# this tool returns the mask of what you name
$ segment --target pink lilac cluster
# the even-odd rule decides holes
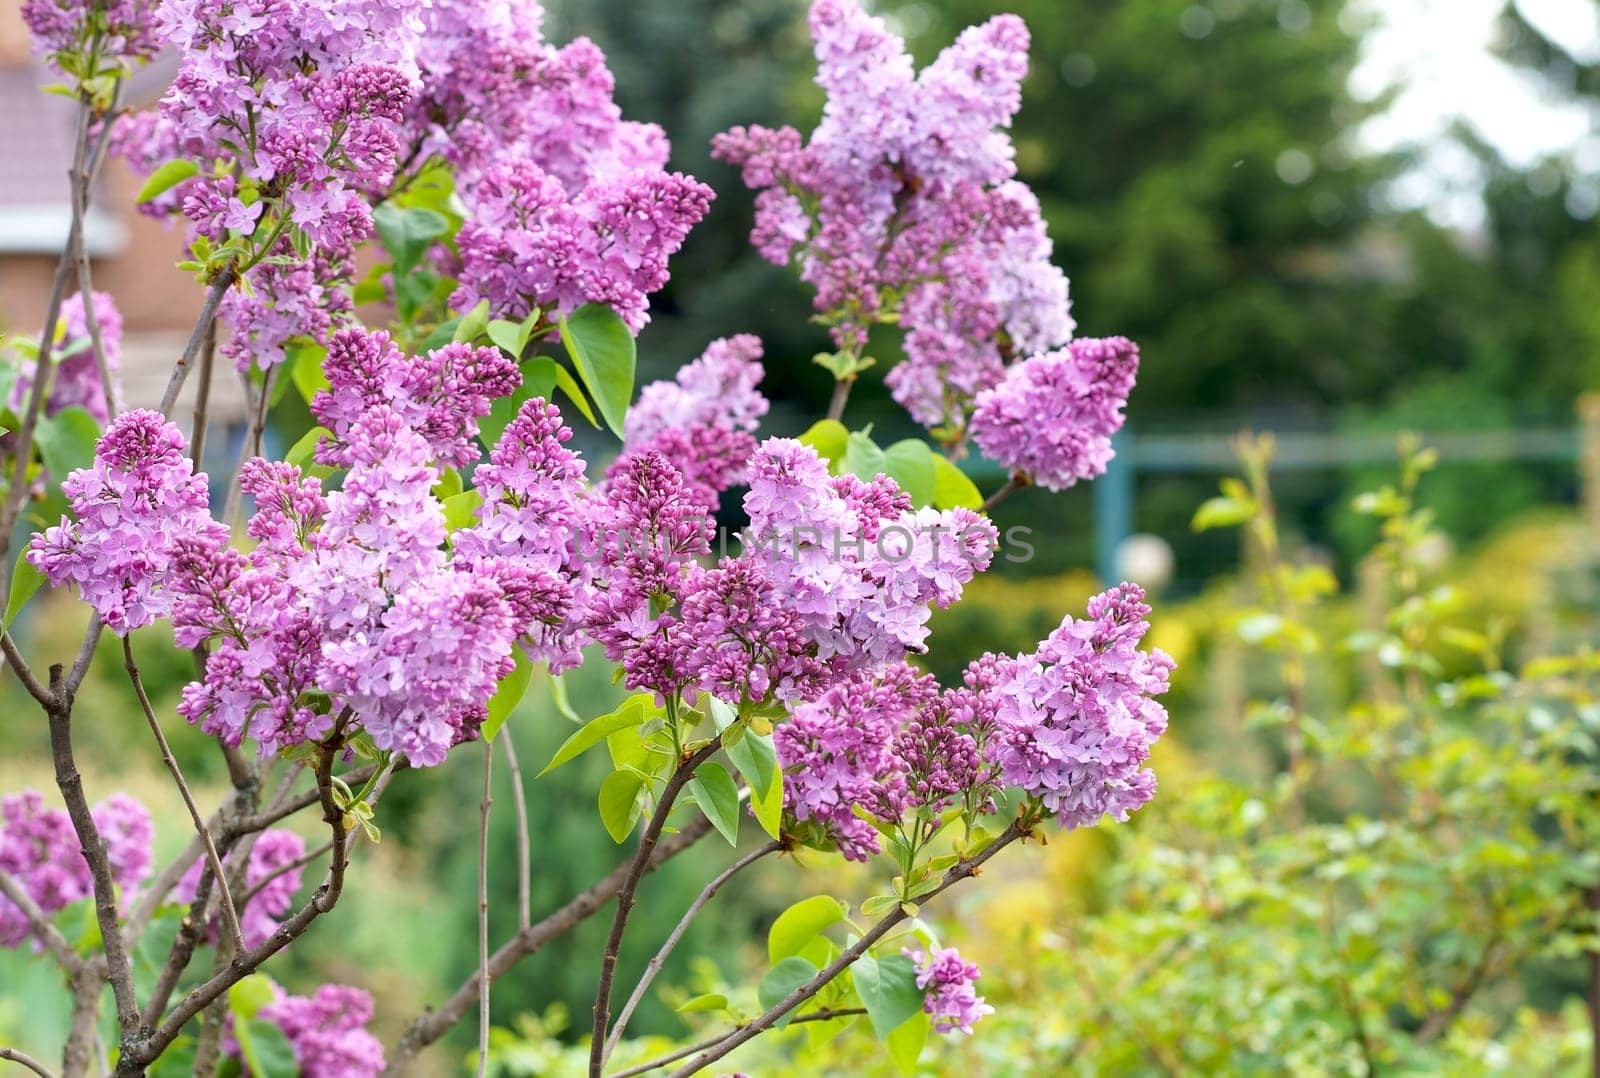
[[[690,230],[705,216],[713,195],[709,188],[688,176],[660,171],[627,173],[572,190],[530,158],[506,155],[496,159],[461,189],[469,213],[457,236],[460,261],[459,286],[451,302],[464,310],[486,299],[495,318],[523,319],[533,310],[565,314],[589,302],[611,306],[636,333],[648,320],[648,296],[667,283],[667,261],[678,250]]]
[[[838,850],[846,859],[863,861],[880,849],[878,831],[856,813],[857,806],[886,821],[897,820],[908,805],[905,767],[894,751],[896,732],[908,719],[937,696],[937,685],[902,662],[887,669],[880,678],[858,675],[840,681],[814,701],[796,707],[791,717],[776,727],[773,736],[778,761],[784,772],[784,804],[806,844]]]
[[[23,0],[20,15],[32,36],[35,50],[59,64],[61,54],[95,54],[102,68],[114,61],[142,61],[154,56],[162,44],[153,17],[156,0]],[[86,73],[91,76],[100,73],[96,70]]]
[[[956,949],[931,946],[926,950],[906,948],[902,953],[916,965],[916,986],[924,992],[924,1012],[932,1018],[935,1031],[942,1033],[957,1031],[970,1036],[974,1024],[984,1016],[994,1013],[994,1008],[976,994],[974,985],[980,974],[978,967],[962,958]]]
[[[791,439],[768,439],[752,457],[744,506],[749,519],[746,556],[761,563],[781,606],[801,617],[818,656],[842,669],[871,670],[926,650],[927,622],[933,605],[946,608],[958,599],[966,582],[989,566],[998,538],[992,522],[967,510],[912,509],[910,499],[884,476],[867,483],[853,476],[829,477],[827,466],[811,448]]]
[[[234,290],[225,297],[220,312],[232,331],[219,349],[242,373],[253,363],[266,370],[285,361],[294,343],[308,341],[326,345],[333,330],[354,320],[354,306],[351,282],[352,262],[348,254],[323,248],[313,249],[308,257],[301,258],[290,239],[282,238],[273,245],[270,261],[264,261],[250,272],[250,294]]]
[[[276,829],[262,832],[249,849],[242,888],[235,888],[233,894],[245,947],[254,948],[269,939],[290,912],[293,900],[302,883],[302,870],[298,863],[306,854],[305,841],[297,834],[289,830]],[[187,905],[196,902],[203,876],[210,871],[208,863],[202,858],[193,863],[173,890],[172,899]],[[220,910],[207,926],[208,938],[213,941],[220,937]],[[224,868],[231,875],[237,862],[237,854],[229,854],[223,861]],[[208,896],[216,894],[214,881],[209,883]]]
[[[1112,454],[1111,436],[1123,426],[1123,408],[1137,376],[1139,357],[1137,346],[1123,337],[1101,339],[1077,338],[1065,348],[1029,358],[1009,368],[1002,382],[978,395],[971,425],[972,440],[988,457],[1039,486],[1058,491],[1104,473]]]
[[[293,996],[271,983],[273,1000],[258,1011],[255,1020],[273,1023],[282,1032],[294,1057],[295,1073],[305,1078],[374,1078],[384,1070],[385,1060],[381,1044],[365,1027],[374,1015],[374,1002],[369,993],[354,987],[335,984],[320,985],[310,996]],[[241,1058],[240,1045],[231,1028],[233,1017],[224,1032],[222,1049],[233,1058]]]
[[[1003,664],[993,687],[995,733],[991,743],[1006,782],[1036,797],[1069,829],[1090,826],[1109,816],[1120,821],[1154,797],[1156,779],[1145,766],[1151,747],[1167,728],[1167,713],[1154,698],[1166,692],[1173,660],[1161,650],[1140,651],[1138,645],[1148,629],[1149,608],[1139,587],[1124,583],[1089,600],[1087,620],[1068,617],[1033,653]]]
[[[640,170],[659,170],[666,164],[669,144],[658,126],[624,121],[614,99],[614,81],[599,47],[582,37],[559,49],[541,40],[542,8],[532,0],[506,4],[500,0],[436,0],[424,13],[425,29],[417,50],[422,85],[409,114],[407,159],[420,165],[437,156],[452,163],[461,175],[473,175],[500,154],[526,155],[572,192],[595,180]]]
[[[62,301],[56,339],[58,343],[48,397],[44,404],[44,415],[53,416],[70,407],[83,407],[102,428],[109,420],[105,388],[92,344],[83,296],[80,292]],[[121,386],[117,379],[120,369],[123,321],[111,294],[94,291],[92,307],[107,368],[114,379],[110,391],[113,404],[121,405]],[[9,407],[18,415],[25,414],[37,373],[37,364],[29,359],[22,364],[8,402]]]
[[[93,895],[93,881],[69,816],[64,810],[47,808],[38,791],[26,790],[0,799],[0,871],[9,877],[45,915],[53,914],[72,903]],[[113,882],[127,895],[139,887],[150,874],[152,827],[148,811],[133,798],[117,793],[90,810],[105,848]],[[0,893],[0,946],[15,947],[31,938],[32,928],[20,909]]]
[[[827,685],[826,666],[814,657],[803,619],[780,603],[774,586],[759,563],[743,559],[727,559],[714,568],[690,575],[680,607],[682,655],[678,665],[689,685],[739,706],[763,703],[770,700],[794,701],[813,697]]]
[[[720,494],[744,481],[746,465],[757,444],[753,433],[770,405],[756,387],[764,373],[760,360],[763,351],[759,339],[748,334],[713,341],[699,358],[679,370],[675,378],[646,384],[627,416],[624,456],[653,449],[664,454],[682,471],[686,483],[702,505],[714,510]]]
[[[798,261],[802,277],[817,289],[815,307],[832,326],[838,347],[859,355],[872,324],[894,318],[906,329],[906,360],[889,375],[890,389],[922,424],[959,430],[975,394],[998,381],[1009,357],[1059,346],[1073,331],[1065,277],[1050,262],[1051,247],[1035,197],[1014,177],[1013,147],[1004,131],[1020,105],[1029,39],[1022,21],[1006,14],[967,30],[929,66],[917,74],[902,41],[854,0],[816,0],[809,15],[821,86],[827,95],[823,118],[808,141],[793,129],[735,128],[716,138],[714,155],[742,167],[745,183],[758,192],[752,242],[773,263]]]
[[[63,517],[60,524],[35,536],[25,556],[56,587],[74,583],[108,628],[120,636],[165,617],[171,612],[173,596],[168,580],[176,548],[185,541],[199,540],[221,545],[227,542],[227,529],[209,516],[207,477],[193,472],[181,432],[155,411],[135,410],[120,414],[98,444],[92,468],[73,471],[61,485],[77,521]]]
[[[427,441],[434,459],[446,467],[464,467],[478,459],[478,421],[488,415],[494,399],[512,394],[522,381],[516,364],[495,348],[452,343],[415,358],[407,357],[385,333],[346,328],[331,337],[323,367],[330,385],[310,401],[311,412],[334,436],[318,446],[317,461],[336,466],[349,465],[351,452],[346,440],[352,427],[369,411],[386,404]]]

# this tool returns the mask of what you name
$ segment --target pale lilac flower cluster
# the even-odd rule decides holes
[[[141,61],[152,57],[162,45],[152,17],[157,0],[22,0],[21,16],[32,36],[35,50],[60,66],[63,54],[94,54],[102,68],[113,61]],[[86,71],[86,77],[98,76],[99,70]]]
[[[167,581],[178,544],[195,538],[220,545],[227,541],[227,529],[210,517],[206,475],[193,473],[181,432],[155,411],[133,410],[120,415],[98,444],[93,467],[74,471],[61,485],[77,521],[66,519],[34,537],[25,556],[56,587],[74,583],[108,628],[120,635],[169,615],[173,597]]]
[[[1141,588],[1126,583],[1090,599],[1087,619],[1068,618],[1032,653],[1007,664],[992,691],[995,701],[994,753],[1006,781],[1036,797],[1069,829],[1093,825],[1108,815],[1120,821],[1154,797],[1155,774],[1144,766],[1152,745],[1167,729],[1167,713],[1154,698],[1166,691],[1173,660],[1160,650],[1140,651],[1137,646],[1147,631],[1149,610]]]
[[[826,464],[807,446],[790,439],[768,439],[751,459],[745,507],[750,522],[746,537],[748,556],[762,563],[780,604],[800,617],[819,657],[849,669],[872,670],[925,650],[931,604],[946,607],[958,600],[965,582],[989,566],[998,538],[992,522],[967,510],[912,509],[908,498],[882,476],[871,485],[851,476],[829,477]]]
[[[355,320],[351,281],[352,263],[348,254],[323,248],[313,249],[308,258],[301,258],[288,238],[275,242],[271,260],[262,262],[250,272],[250,291],[231,290],[222,302],[221,315],[232,331],[219,349],[243,373],[253,362],[265,369],[283,362],[293,341],[309,341],[326,346],[333,330]]]
[[[719,494],[744,481],[746,465],[757,444],[753,434],[770,405],[756,387],[764,373],[760,360],[762,349],[759,339],[749,334],[713,341],[699,358],[679,370],[675,378],[646,384],[627,416],[624,456],[655,449],[678,466],[695,497],[709,509],[716,509]]]
[[[470,212],[457,237],[461,282],[452,302],[462,310],[487,299],[495,317],[521,319],[535,309],[565,314],[589,302],[610,306],[637,332],[648,320],[648,295],[660,289],[668,279],[667,262],[709,208],[712,191],[687,175],[658,171],[629,173],[572,190],[530,158],[506,155],[490,163],[461,192]]]
[[[855,0],[816,0],[809,16],[818,64],[817,80],[828,95],[822,120],[807,142],[793,129],[735,128],[716,139],[715,155],[742,167],[746,184],[759,192],[752,241],[769,260],[782,264],[798,258],[802,277],[817,289],[816,308],[832,326],[838,346],[859,355],[870,326],[893,315],[906,330],[906,361],[889,376],[894,396],[923,424],[960,431],[973,395],[997,381],[1008,358],[1061,345],[1072,333],[1066,279],[1049,261],[1051,249],[1036,199],[1014,176],[1013,147],[1003,131],[1020,105],[1020,83],[1027,70],[1028,33],[1019,19],[1005,14],[966,31],[919,75],[900,40]]]
[[[956,949],[931,946],[926,950],[906,948],[902,953],[916,965],[916,984],[924,993],[924,1011],[932,1018],[935,1031],[943,1033],[957,1030],[971,1036],[973,1025],[984,1016],[994,1013],[994,1008],[977,995],[974,986],[980,974],[978,967],[962,958]]]
[[[1058,491],[1104,473],[1112,454],[1111,437],[1123,425],[1123,408],[1138,372],[1138,347],[1123,337],[1101,339],[1077,338],[1065,348],[1029,358],[1009,368],[1002,382],[978,395],[971,425],[972,440],[988,457],[1039,486]]]
[[[808,844],[839,851],[846,859],[863,861],[880,849],[878,831],[855,813],[858,806],[886,821],[898,819],[908,804],[904,763],[894,752],[895,735],[904,722],[938,695],[932,679],[901,663],[889,668],[880,679],[860,674],[840,681],[816,700],[796,707],[791,717],[776,727],[773,736],[778,761],[784,772],[784,807],[798,826],[798,834]]]
[[[263,831],[255,840],[248,853],[242,889],[236,889],[234,894],[241,932],[246,947],[254,948],[267,940],[291,911],[292,902],[302,883],[302,869],[296,864],[306,853],[305,841],[297,834],[283,829]],[[173,890],[172,899],[187,905],[196,902],[203,874],[209,871],[209,864],[202,858],[193,863]],[[207,925],[207,938],[214,942],[221,936],[220,910]],[[224,869],[231,875],[237,862],[237,853],[231,853],[223,859]],[[210,895],[216,895],[215,884],[212,880]]]
[[[324,984],[308,997],[285,995],[262,1009],[258,1016],[279,1026],[292,1048],[299,1073],[304,1078],[373,1078],[384,1070],[385,1061],[381,1042],[364,1028],[374,1015],[374,1003],[370,994],[352,986]]]
[[[465,467],[481,455],[475,444],[479,420],[488,414],[494,399],[512,394],[522,381],[516,365],[496,348],[451,344],[434,350],[422,357],[408,358],[392,341],[387,333],[348,328],[332,336],[323,368],[330,384],[310,401],[311,413],[334,434],[318,447],[317,461],[342,467],[351,463],[351,451],[346,441],[353,426],[371,410],[387,406],[427,441],[434,460],[447,467]]]
[[[81,853],[78,837],[65,810],[45,808],[44,799],[36,790],[26,790],[0,799],[0,870],[16,882],[43,914],[53,914],[72,903],[93,895],[91,872]],[[147,810],[133,798],[117,793],[90,811],[105,847],[113,881],[127,896],[148,878],[151,862],[152,824]],[[14,947],[32,938],[32,930],[21,909],[0,894],[0,946]]]
[[[69,407],[82,407],[103,427],[109,420],[105,391],[91,340],[83,296],[79,293],[65,299],[61,305],[51,385],[44,406],[44,415],[52,416]],[[120,405],[121,387],[117,377],[120,372],[123,320],[111,294],[94,291],[92,309],[99,332],[107,368],[113,379],[111,394],[113,402]],[[8,402],[10,408],[18,415],[24,415],[37,373],[37,363],[29,359],[22,364]]]

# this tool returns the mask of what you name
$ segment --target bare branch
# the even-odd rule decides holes
[[[735,861],[709,882],[691,904],[658,951],[650,960],[644,973],[620,1013],[606,1042],[601,1064],[608,1060],[623,1036],[630,1018],[645,995],[650,985],[659,974],[667,959],[700,911],[733,876],[762,858],[783,848],[779,841],[771,840]]]
[[[16,643],[7,630],[0,629],[0,647],[3,651],[9,664],[31,696],[45,708],[49,709],[55,702],[54,694],[38,681]]]
[[[37,905],[14,877],[0,869],[0,894],[19,910],[43,945],[69,974],[75,972],[83,966],[83,961],[41,908]]]
[[[212,284],[193,330],[184,350],[176,364],[158,408],[161,413],[170,414],[181,392],[183,385],[199,354],[214,321],[223,298],[238,278],[236,270],[231,266],[222,272]]]
[[[632,1078],[664,1067],[672,1063],[714,1046],[729,1034],[720,1033],[655,1060],[616,1072],[611,1078]],[[829,1009],[825,1008],[794,1017],[789,1025],[813,1022],[840,1020],[867,1014],[865,1008],[851,1008]]]
[[[861,938],[805,984],[796,988],[754,1021],[734,1031],[707,1048],[690,1062],[672,1072],[671,1078],[688,1078],[774,1025],[781,1017],[812,998],[824,987],[839,976],[893,928],[909,918],[903,905],[899,905],[865,932]],[[975,855],[958,863],[947,871],[936,889],[918,898],[919,905],[925,905],[958,883],[976,874],[983,864],[1013,842],[1025,837],[1029,832],[1020,822],[1013,822],[994,842]]]
[[[479,853],[478,864],[479,1022],[478,1054],[476,1068],[477,1078],[486,1078],[490,1024],[490,981],[488,969],[489,955],[488,844],[490,814],[492,800],[493,743],[484,739],[483,791],[480,806]]]
[[[199,379],[191,426],[191,460],[193,471],[198,472],[203,471],[203,461],[208,419],[208,412],[217,340],[217,323],[214,318],[206,328],[199,360]]]
[[[91,269],[84,228],[80,227],[70,233],[71,253],[75,265],[79,293],[83,303],[84,317],[101,384],[107,415],[115,419],[117,407],[110,369],[97,312],[95,308]],[[70,177],[75,217],[86,218],[91,202],[91,176],[85,161],[85,168],[73,172]],[[98,144],[91,158],[99,158],[117,118],[116,100],[120,92],[120,82],[113,87],[111,108],[103,116],[97,140]]]
[[[243,952],[244,944],[238,916],[220,856],[208,827],[201,815],[151,704],[133,655],[130,636],[123,637],[125,667],[166,766],[184,802],[211,869],[217,880],[223,922],[236,951]]]
[[[16,1063],[31,1071],[42,1078],[54,1078],[53,1074],[41,1063],[19,1050],[0,1046],[0,1060],[8,1060]]]
[[[531,925],[531,840],[526,797],[522,777],[510,730],[503,726],[498,736],[504,744],[517,815],[518,883],[518,931],[526,930]]]
[[[682,760],[666,783],[641,838],[618,896],[617,906],[603,956],[595,1003],[589,1067],[590,1078],[602,1078],[604,1044],[609,1023],[610,1000],[617,961],[637,887],[681,789],[692,779],[697,768],[721,748],[720,734],[686,759]]]

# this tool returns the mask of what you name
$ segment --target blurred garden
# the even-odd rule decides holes
[[[1027,653],[1092,596],[1126,577],[1149,593],[1149,645],[1173,656],[1168,733],[1153,749],[1157,795],[1124,825],[1061,831],[909,917],[983,970],[977,989],[992,1008],[968,1037],[891,1023],[841,997],[740,1048],[702,1073],[763,1075],[1600,1075],[1600,396],[1600,238],[1600,2],[1509,0],[1485,21],[1484,52],[1548,108],[1587,111],[1585,139],[1513,154],[1461,114],[1424,139],[1374,136],[1406,89],[1356,78],[1392,4],[1349,0],[883,0],[873,4],[923,65],[970,25],[1011,10],[1031,31],[1030,65],[1012,132],[1018,176],[1037,194],[1082,337],[1121,335],[1139,343],[1139,377],[1108,474],[1054,496],[1024,487],[991,507],[995,527],[1028,547],[970,582],[961,603],[933,613],[927,670],[948,687],[983,653]],[[800,436],[834,390],[810,289],[750,245],[755,198],[711,141],[735,124],[815,126],[824,105],[800,0],[545,0],[544,39],[592,38],[606,56],[623,114],[671,133],[671,164],[717,192],[638,332],[638,382],[666,378],[718,336],[750,332],[765,346],[766,435]],[[376,998],[371,1031],[388,1046],[420,1010],[446,1001],[479,967],[477,892],[481,753],[456,751],[428,773],[397,773],[372,821],[382,838],[352,861],[341,905],[268,967],[280,985],[355,984]],[[794,848],[756,863],[713,896],[644,994],[607,1073],[624,1074],[763,1014],[767,966],[797,955],[821,966],[874,918],[866,906],[817,916],[811,894],[872,895],[878,870],[818,849]],[[615,743],[540,774],[582,722],[625,706],[623,673],[591,644],[590,660],[557,678],[538,669],[509,718],[521,771],[497,770],[488,825],[488,936],[511,938],[524,901],[541,917],[610,872],[627,853],[595,811],[595,793],[627,750]],[[494,983],[487,1073],[510,1078],[588,1074],[590,1017],[607,914],[552,940]],[[76,696],[77,761],[95,798],[125,789],[164,821],[187,821],[124,674],[123,640],[105,634]],[[631,987],[699,892],[735,855],[713,834],[643,879],[617,978]],[[0,947],[0,1044],[56,1059],[74,1016],[47,952]],[[54,787],[50,740],[25,687],[7,670],[1,682],[0,792]],[[922,433],[883,382],[905,348],[895,325],[874,326],[849,416],[881,446]],[[8,628],[27,653],[70,663],[93,611],[46,588]],[[155,713],[172,717],[195,670],[190,653],[161,628],[137,636],[138,664]],[[165,724],[175,758],[204,806],[230,796],[228,761],[196,726]],[[471,1073],[479,1041],[466,1019],[417,1060],[416,1074]],[[267,411],[265,442],[283,452],[320,422],[291,391]],[[603,463],[619,450],[610,433],[578,424],[572,446]],[[529,887],[519,894],[517,809],[535,822]],[[1009,474],[976,451],[958,464],[985,493]],[[100,932],[86,901],[61,929],[74,942]],[[157,863],[187,845],[188,825],[157,830]],[[1588,38],[1554,31],[1549,8],[1578,9]],[[320,817],[293,822],[311,851],[327,838]],[[753,852],[767,837],[744,815],[736,850]],[[184,910],[163,906],[152,940],[176,932]],[[739,526],[739,489],[723,493],[718,522]],[[153,980],[163,956],[134,953],[135,979]]]

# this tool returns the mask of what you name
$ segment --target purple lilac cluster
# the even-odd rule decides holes
[[[234,896],[239,916],[241,933],[246,947],[256,947],[268,939],[291,910],[292,902],[302,883],[302,871],[298,863],[306,854],[305,840],[291,830],[275,829],[261,832],[248,851],[242,889],[236,889]],[[172,899],[186,905],[195,902],[202,875],[209,867],[203,858],[193,863],[173,890]],[[208,939],[214,941],[220,937],[220,910],[207,926]],[[231,879],[238,855],[230,853],[222,862]]]
[[[35,51],[50,57],[59,67],[63,55],[94,55],[100,68],[117,61],[129,62],[147,60],[159,50],[161,43],[152,17],[157,0],[23,0],[20,14],[33,39]],[[87,75],[96,75],[100,70],[92,70]]]
[[[291,1046],[300,1074],[305,1078],[373,1078],[384,1070],[385,1060],[381,1043],[365,1027],[374,1015],[374,1001],[369,993],[351,986],[328,984],[319,987],[308,997],[285,995],[262,1009],[258,1016],[279,1026]]]
[[[627,416],[624,456],[652,450],[661,452],[680,469],[694,496],[708,509],[715,509],[721,493],[745,481],[745,467],[757,444],[753,433],[770,405],[756,387],[763,377],[761,341],[752,335],[739,335],[713,341],[699,358],[679,369],[675,378],[646,384]]]
[[[52,379],[44,406],[44,415],[52,416],[69,407],[83,407],[102,427],[108,422],[107,395],[92,344],[83,295],[79,293],[67,298],[61,305],[57,334],[58,349],[53,361]],[[103,292],[93,292],[92,307],[107,368],[113,379],[110,393],[113,404],[120,406],[121,388],[116,376],[120,372],[123,320],[111,295]],[[9,407],[18,415],[24,415],[37,373],[37,364],[29,359],[22,364],[8,402]]]
[[[74,583],[108,628],[120,636],[170,614],[174,597],[169,579],[176,552],[187,542],[202,541],[220,546],[227,541],[227,529],[210,517],[206,476],[193,473],[184,439],[176,427],[151,410],[133,410],[120,415],[98,444],[92,468],[73,471],[61,485],[77,521],[66,519],[34,537],[25,556],[56,587]]]
[[[1167,728],[1167,714],[1154,697],[1166,692],[1173,660],[1161,650],[1140,651],[1138,645],[1148,629],[1149,611],[1140,587],[1124,583],[1089,600],[1087,620],[1068,617],[1032,654],[1016,658],[992,690],[996,701],[994,743],[1005,781],[1037,797],[1069,829],[1094,825],[1107,815],[1120,821],[1154,797],[1155,773],[1144,767],[1151,747]]]
[[[895,397],[924,425],[960,431],[975,394],[999,381],[1008,358],[1062,345],[1073,331],[1065,277],[1049,262],[1051,250],[1035,196],[1014,179],[1013,147],[1004,132],[1019,106],[1030,38],[1021,20],[1005,14],[966,31],[919,74],[900,40],[855,0],[816,0],[809,15],[821,85],[827,96],[823,117],[808,141],[793,129],[735,128],[716,138],[714,155],[742,167],[746,184],[759,192],[752,241],[768,259],[781,265],[797,258],[803,278],[817,289],[815,308],[833,325],[838,347],[859,356],[870,326],[893,315],[905,329],[906,360],[888,376]]]
[[[980,974],[978,966],[964,960],[956,949],[930,946],[926,952],[919,949],[905,949],[902,953],[916,965],[916,986],[924,992],[924,1011],[932,1018],[935,1031],[945,1033],[957,1030],[966,1035],[973,1033],[972,1026],[983,1017],[994,1012],[994,1008],[976,994],[974,985]]]
[[[611,306],[636,333],[648,320],[648,296],[667,283],[667,262],[709,208],[713,192],[687,175],[657,171],[628,173],[571,190],[529,157],[502,156],[486,166],[461,192],[470,212],[458,235],[460,285],[451,302],[465,310],[486,299],[495,318],[523,319],[534,310],[565,314],[589,302]]]
[[[93,894],[92,876],[81,852],[78,837],[65,810],[45,808],[44,799],[37,791],[27,790],[0,799],[0,869],[16,883],[46,916]],[[133,798],[117,793],[90,810],[106,850],[113,881],[127,896],[147,879],[151,865],[152,824],[148,811]],[[21,910],[0,893],[0,946],[15,947],[32,937],[32,930]]]
[[[1138,372],[1138,347],[1123,337],[1100,339],[1078,338],[1063,349],[1031,357],[1011,367],[1001,382],[978,395],[970,429],[974,442],[988,457],[1045,489],[1058,491],[1104,473],[1112,454],[1111,436],[1123,426],[1123,408]]]

